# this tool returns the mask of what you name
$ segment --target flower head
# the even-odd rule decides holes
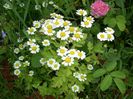
[[[112,28],[109,27],[105,28],[105,32],[110,34],[114,34],[114,32],[115,32]]]
[[[73,92],[78,92],[79,90],[79,86],[75,84],[76,85],[74,85],[71,87]]]
[[[70,65],[74,64],[74,59],[68,56],[64,56],[66,57],[62,57],[63,62],[61,63],[65,66],[72,66]]]
[[[48,60],[47,63],[48,67],[52,67],[55,63],[56,62],[55,59],[52,58]]]
[[[76,14],[82,16],[86,16],[87,15],[87,11],[83,10],[84,9],[80,9],[78,10],[77,10]]]
[[[29,51],[30,50],[32,54],[34,54],[38,53],[40,49],[39,46],[40,45],[35,44],[31,44],[33,45],[30,45]]]
[[[17,69],[21,67],[21,62],[19,61],[15,61],[14,66],[15,69]]]
[[[15,69],[14,71],[14,75],[16,75],[16,76],[20,75],[21,71],[19,69]]]
[[[97,38],[101,41],[106,41],[107,39],[107,33],[103,32],[100,32],[97,34]]]
[[[57,62],[56,62],[50,67],[54,70],[59,70],[60,66],[61,65]]]
[[[50,45],[50,41],[46,39],[42,41],[43,46],[49,46]]]

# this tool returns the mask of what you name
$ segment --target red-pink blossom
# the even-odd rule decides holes
[[[105,16],[109,10],[110,9],[109,5],[104,2],[101,0],[96,0],[91,6],[91,15],[95,16],[93,17],[98,17]]]

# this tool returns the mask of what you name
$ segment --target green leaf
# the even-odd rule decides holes
[[[103,91],[107,90],[111,85],[112,83],[112,77],[110,75],[106,75],[104,79],[102,81],[100,85],[100,89]]]
[[[124,94],[126,91],[126,86],[122,80],[117,78],[114,78],[114,81],[117,86],[122,94]]]
[[[48,92],[47,87],[47,83],[42,84],[44,85],[38,87],[38,89],[41,95],[43,96],[47,95]]]
[[[93,75],[94,78],[97,78],[104,75],[106,72],[106,70],[104,69],[99,69],[95,71]]]
[[[31,66],[34,67],[41,67],[41,65],[39,61],[42,57],[40,54],[36,54],[32,56],[31,61]]]
[[[103,53],[103,50],[104,52],[102,45],[104,45],[100,42],[96,44],[95,45],[93,51],[97,53]]]
[[[111,17],[105,17],[104,19],[104,23],[105,25],[109,25],[111,27],[115,27],[116,25],[116,19]]]
[[[125,23],[126,23],[125,17],[121,15],[117,15],[119,16],[116,16],[117,25],[120,30],[120,31],[124,31],[126,27]]]
[[[103,65],[107,68],[105,69],[110,72],[110,71],[114,70],[117,65],[117,61],[113,60],[115,61],[106,61],[108,62]]]
[[[113,71],[111,74],[112,77],[121,78],[121,79],[125,79],[126,76],[123,72],[119,71]]]

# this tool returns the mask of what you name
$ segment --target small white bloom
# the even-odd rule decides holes
[[[97,38],[101,41],[106,41],[107,39],[107,33],[103,32],[101,32],[97,34]]]
[[[34,74],[34,71],[32,70],[30,70],[28,75],[31,76],[35,75]]]
[[[63,22],[63,26],[66,27],[68,27],[73,24],[71,22],[66,20],[66,21]]]
[[[115,39],[113,34],[107,33],[107,41],[113,41]]]
[[[83,17],[85,18],[82,20],[86,21],[90,21],[90,23],[93,23],[95,21],[93,17],[91,16],[87,17]]]
[[[40,10],[41,8],[41,6],[39,5],[35,5],[35,10]]]
[[[86,16],[87,15],[87,11],[83,10],[84,9],[80,9],[78,10],[77,10],[76,14],[82,16]]]
[[[11,4],[6,3],[2,6],[6,9],[12,9],[10,5]]]
[[[43,66],[46,62],[44,58],[41,58],[40,61],[40,62]]]
[[[14,51],[15,54],[18,54],[20,52],[19,48],[15,48]]]
[[[63,19],[59,19],[55,18],[53,21],[54,27],[59,28],[57,27],[62,27],[63,25]]]
[[[23,61],[24,60],[24,56],[20,56],[19,59],[19,60]]]
[[[73,33],[77,31],[77,27],[69,26],[70,27],[65,27],[65,29],[71,33]]]
[[[70,65],[74,64],[74,59],[68,56],[64,56],[66,57],[62,57],[63,62],[61,63],[65,66],[72,66]]]
[[[55,59],[52,58],[48,60],[47,63],[48,67],[52,67],[55,63],[56,62]]]
[[[25,61],[24,63],[23,61],[24,68],[26,66],[30,66],[30,62],[29,61]]]
[[[29,41],[27,41],[27,45],[31,45],[35,43],[37,41],[34,39],[29,39]]]
[[[48,5],[49,4],[45,1],[43,1],[42,6],[43,7],[47,7]]]
[[[13,65],[15,69],[17,69],[21,67],[21,62],[19,61],[15,61],[14,65]]]
[[[72,39],[72,40],[77,41],[79,41],[82,37],[83,39],[83,34],[80,32],[74,32]]]
[[[40,28],[41,24],[39,21],[33,21],[33,26],[36,28]]]
[[[80,74],[78,77],[79,81],[83,81],[87,80],[86,76],[88,75],[84,74]]]
[[[67,53],[67,51],[68,49],[62,46],[57,50],[58,55],[57,53],[57,55],[61,56],[65,56]]]
[[[16,76],[20,75],[21,71],[19,69],[15,69],[14,71],[14,75],[16,75]]]
[[[55,31],[52,29],[45,29],[44,35],[45,34],[47,35],[50,36],[54,35]]]
[[[86,57],[85,52],[81,51],[78,50],[77,53],[77,58],[82,60]]]
[[[36,28],[32,27],[30,28],[28,28],[27,32],[29,33],[27,34],[34,35],[34,33],[36,30]]]
[[[55,3],[53,1],[49,1],[49,5],[50,3],[51,5]]]
[[[81,24],[81,26],[87,28],[91,28],[92,26],[92,25],[91,21],[82,21]]]
[[[40,45],[35,44],[31,44],[33,45],[30,45],[29,51],[30,50],[32,54],[34,54],[38,53],[40,49],[39,46]]]
[[[54,70],[59,70],[60,66],[61,65],[57,62],[56,62],[50,67]]]
[[[49,46],[50,45],[50,41],[46,39],[42,41],[43,46]]]
[[[68,56],[73,57],[71,58],[77,57],[77,53],[76,49],[70,49],[68,52]]]
[[[74,75],[73,76],[76,78],[78,78],[80,74],[81,73],[76,72],[72,74]]]
[[[20,7],[24,7],[26,5],[24,3],[20,3],[19,5]]]
[[[93,66],[90,64],[88,64],[87,67],[89,70],[93,70]]]
[[[78,92],[79,90],[79,86],[75,84],[76,85],[74,85],[71,87],[73,92]]]
[[[53,8],[54,6],[57,10],[59,7],[59,6],[55,4],[53,4]]]
[[[105,32],[110,34],[114,34],[114,32],[115,32],[112,28],[109,27],[105,28]]]
[[[23,44],[19,44],[19,49],[22,49],[20,50],[24,49],[25,46]]]
[[[62,30],[60,30],[58,31],[56,36],[58,37],[56,38],[60,38],[62,40],[67,40],[69,37],[69,32],[64,30],[60,31]]]

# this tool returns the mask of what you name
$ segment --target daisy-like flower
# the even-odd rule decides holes
[[[57,62],[56,62],[50,67],[54,70],[59,70],[60,66],[61,65]]]
[[[70,27],[65,27],[67,31],[70,31],[68,32],[73,33],[77,31],[77,27],[69,26]]]
[[[33,21],[33,26],[36,28],[40,28],[41,24],[39,21]]]
[[[20,52],[19,48],[15,48],[14,51],[15,54],[18,54]]]
[[[29,41],[27,41],[27,45],[31,45],[35,43],[37,41],[34,39],[29,39]]]
[[[78,78],[80,74],[81,73],[76,72],[72,74],[74,75],[73,76],[76,78]]]
[[[68,27],[73,24],[71,22],[66,20],[66,21],[63,22],[63,27]]]
[[[105,32],[111,34],[113,34],[115,32],[112,28],[108,27],[106,29],[105,27]]]
[[[63,19],[65,17],[59,14],[56,14],[56,18],[59,19]]]
[[[74,59],[68,56],[64,56],[66,57],[62,57],[63,62],[61,63],[65,66],[72,66],[70,65],[74,64]]]
[[[30,45],[29,51],[30,50],[32,54],[35,54],[39,52],[40,50],[39,45],[35,44],[31,44],[33,45]]]
[[[83,20],[86,21],[90,21],[90,23],[93,23],[95,21],[93,17],[91,16],[87,17],[84,17]]]
[[[79,90],[79,86],[75,84],[76,85],[74,85],[71,87],[73,92],[78,92]]]
[[[41,58],[40,61],[40,62],[43,66],[46,62],[44,58]]]
[[[27,32],[29,33],[27,34],[34,35],[34,33],[36,30],[36,28],[32,27],[30,28],[28,28]]]
[[[26,66],[30,66],[30,62],[29,61],[25,61],[24,63],[23,61],[24,68]]]
[[[24,56],[20,56],[19,59],[19,60],[23,61],[24,60]]]
[[[49,46],[50,45],[50,41],[46,39],[42,41],[43,46]]]
[[[31,76],[35,75],[34,74],[34,71],[32,70],[30,70],[28,75]]]
[[[113,41],[114,39],[114,35],[109,33],[107,33],[107,41]]]
[[[67,51],[68,49],[62,46],[57,50],[58,55],[57,53],[57,55],[61,56],[65,56],[67,53]]]
[[[62,27],[63,25],[63,19],[57,19],[57,18],[53,20],[54,27],[59,28],[57,27]]]
[[[50,36],[54,35],[55,31],[52,29],[45,29],[44,35],[45,34],[47,35]]]
[[[76,49],[71,49],[67,52],[68,54],[68,56],[73,58],[76,57],[77,57],[77,53]]]
[[[79,74],[78,79],[79,81],[83,81],[87,80],[86,76],[88,75],[84,74]]]
[[[21,49],[21,50],[25,48],[26,47],[22,44],[19,44],[19,49]]]
[[[15,69],[14,71],[14,75],[16,75],[16,76],[20,75],[21,71],[19,69]]]
[[[21,67],[21,62],[19,61],[15,61],[14,65],[12,66],[16,69],[17,69]]]
[[[48,67],[52,67],[55,63],[56,62],[55,59],[52,58],[48,60],[47,63]]]
[[[97,34],[97,38],[101,41],[106,41],[107,39],[107,33],[103,32],[100,32]]]
[[[50,23],[48,23],[42,27],[49,29],[54,29],[54,28],[53,24],[49,22]]]
[[[80,32],[74,32],[72,39],[72,40],[77,41],[79,41],[82,37],[83,39],[83,34]]]
[[[56,36],[58,37],[56,38],[60,38],[62,40],[67,40],[69,37],[69,32],[64,30],[60,31],[62,30],[60,30],[58,31]]]
[[[86,57],[85,52],[81,51],[78,50],[77,53],[77,58],[82,60]]]
[[[88,70],[93,70],[93,66],[90,64],[88,64],[87,67]]]
[[[87,11],[82,9],[78,9],[80,10],[77,10],[76,14],[82,16],[86,16],[87,15]]]
[[[87,28],[91,28],[92,26],[92,25],[91,21],[82,21],[81,24],[81,26]]]

